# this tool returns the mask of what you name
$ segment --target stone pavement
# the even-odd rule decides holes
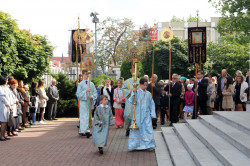
[[[104,149],[104,154],[100,155],[97,148],[93,146],[92,139],[88,139],[85,137],[79,137],[77,127],[78,119],[74,118],[62,118],[57,121],[46,121],[46,125],[32,126],[31,128],[27,128],[16,137],[12,137],[11,141],[0,142],[0,149],[2,153],[0,155],[0,165],[3,166],[26,166],[30,165],[39,166],[57,166],[55,165],[64,166],[79,166],[77,165],[86,166],[135,166],[155,166],[157,165],[154,151],[141,151],[129,152],[127,149],[127,143],[128,139],[124,136],[125,132],[125,129],[116,129],[115,126],[110,126],[110,130],[108,144]]]

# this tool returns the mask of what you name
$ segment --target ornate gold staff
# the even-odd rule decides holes
[[[92,110],[91,105],[91,101],[89,98],[89,127],[92,128]],[[88,80],[88,86],[90,89],[90,82],[91,78],[90,80],[91,74],[92,73],[88,70],[89,77]],[[91,93],[89,91],[89,97]]]
[[[133,102],[134,106],[134,116],[133,121],[130,127],[130,129],[134,130],[139,129],[138,125],[136,123],[135,115],[136,107],[136,103],[137,105],[136,100],[136,93],[137,93],[135,90],[134,95],[135,93],[134,100],[134,104]],[[137,68],[138,64],[138,60],[136,58],[134,64],[134,70],[135,68],[134,73],[134,79],[133,88],[137,88],[138,85],[137,82],[138,69]]]
[[[161,39],[166,42],[169,42],[169,80],[171,83],[171,41],[173,38],[173,30],[169,29],[171,28],[171,24],[170,26],[169,24],[170,28],[168,28],[164,29],[161,33]],[[168,103],[169,115],[170,113],[170,96],[167,98],[169,99]],[[169,84],[169,93],[168,91],[169,95],[171,91],[170,92],[171,87]]]

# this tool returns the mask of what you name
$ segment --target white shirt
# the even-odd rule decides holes
[[[103,108],[108,108],[110,106],[101,104],[99,105]]]
[[[109,102],[110,101],[110,97],[106,89],[106,88],[110,89],[109,90],[111,94],[111,86],[107,87],[106,86],[103,88],[103,95],[109,96],[108,97]]]

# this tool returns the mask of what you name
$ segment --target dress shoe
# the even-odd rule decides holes
[[[100,155],[101,154],[103,154],[103,148],[102,147],[98,147]]]
[[[6,141],[6,139],[0,139],[0,141]]]
[[[5,136],[5,140],[10,140],[10,138],[6,137]]]
[[[126,136],[129,136],[130,132],[130,130],[126,130]]]
[[[59,119],[53,118],[53,120],[57,120]]]
[[[80,136],[86,136],[86,134],[84,133],[79,133]]]
[[[89,138],[93,135],[91,133],[86,133],[87,138]]]
[[[13,135],[12,134],[8,132],[7,134],[9,137],[13,137]]]

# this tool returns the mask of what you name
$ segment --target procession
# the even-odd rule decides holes
[[[153,4],[136,0],[132,2],[101,1],[95,0],[89,3],[78,0],[74,3],[60,2],[61,6],[54,2],[29,2],[31,9],[17,0],[10,9],[10,2],[5,2],[0,9],[0,133],[0,165],[69,165],[160,166],[231,165],[250,165],[250,92],[249,29],[246,25],[249,21],[249,13],[246,2],[240,4],[236,1],[213,0],[190,3],[186,2],[166,2],[162,0]],[[174,6],[165,12],[166,5]],[[186,5],[191,10],[184,10]]]

